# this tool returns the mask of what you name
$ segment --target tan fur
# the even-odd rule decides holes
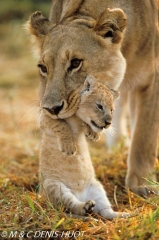
[[[147,188],[142,185],[146,183],[145,179],[150,175],[155,180],[154,167],[157,145],[157,137],[159,126],[159,72],[158,68],[159,56],[159,41],[158,14],[159,4],[158,0],[120,0],[77,0],[75,5],[73,0],[54,0],[50,15],[50,21],[52,21],[52,25],[41,15],[39,21],[39,12],[31,16],[30,23],[30,32],[36,36],[41,51],[39,63],[47,67],[47,72],[41,82],[41,106],[50,109],[61,106],[65,109],[67,106],[68,96],[83,83],[86,76],[93,75],[102,82],[107,84],[114,89],[120,87],[121,96],[129,95],[132,128],[131,137],[131,145],[128,158],[128,171],[126,179],[126,186],[136,193],[147,198],[148,194]],[[82,61],[79,66],[75,68],[70,68],[72,59],[78,59]],[[127,21],[128,17],[128,25],[126,29]],[[122,108],[118,112],[122,113]],[[127,62],[127,70],[126,65],[125,58]]]
[[[97,139],[97,135],[93,132],[101,132],[103,128],[108,127],[105,121],[109,119],[110,124],[112,118],[113,100],[118,94],[107,87],[103,84],[99,83],[93,77],[88,76],[80,92],[76,93],[80,99],[79,105],[76,114],[64,120],[50,118],[44,111],[41,117],[42,138],[40,152],[40,167],[39,171],[41,182],[41,194],[51,201],[55,207],[61,204],[69,211],[73,213],[73,214],[84,215],[91,212],[95,212],[106,218],[110,219],[115,217],[120,214],[113,211],[102,185],[96,180],[86,141],[84,135],[87,134],[87,137]],[[94,126],[91,121],[95,122],[98,126]],[[84,126],[82,121],[79,118],[80,118],[85,122]],[[128,216],[125,213],[121,216]],[[74,103],[74,96],[72,100]]]
[[[112,119],[112,115],[114,108],[113,100],[119,96],[118,92],[115,91],[109,88],[105,85],[100,83],[92,76],[88,76],[85,81],[84,85],[72,93],[69,97],[69,104],[67,109],[65,109],[65,113],[69,116],[76,114],[83,122],[79,121],[76,123],[82,125],[82,130],[88,138],[95,141],[99,139],[99,134],[104,128],[108,128],[110,126]],[[44,109],[42,116],[41,114],[40,127],[49,135],[53,134],[57,137],[57,141],[59,150],[65,154],[70,155],[74,155],[76,152],[76,140],[73,135],[72,130],[69,125],[70,118],[63,119],[64,115],[62,110],[58,116],[50,113]],[[71,121],[75,122],[75,120],[71,116]],[[92,120],[96,124],[96,125],[92,124]],[[99,110],[98,106],[103,108]],[[74,118],[77,119],[77,117]]]

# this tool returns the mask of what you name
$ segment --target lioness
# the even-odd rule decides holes
[[[87,77],[80,93],[76,92],[72,99],[74,103],[74,109],[77,109],[76,114],[64,120],[58,119],[53,119],[48,116],[46,110],[42,115],[41,123],[42,133],[42,140],[40,150],[40,170],[39,168],[41,179],[41,194],[50,200],[56,208],[58,204],[62,204],[67,210],[74,214],[81,215],[85,215],[88,213],[95,212],[108,219],[111,219],[121,214],[112,210],[111,205],[101,184],[95,179],[95,175],[84,134],[95,138],[94,132],[100,133],[105,128],[109,127],[112,119],[113,101],[118,95],[118,93],[111,90],[103,84],[100,83],[92,77]],[[83,129],[83,124],[82,119],[86,124]],[[127,213],[122,213],[122,216],[127,216]],[[73,156],[68,156],[68,155],[76,154]]]
[[[128,157],[128,170],[126,178],[126,186],[132,191],[147,198],[150,187],[145,187],[146,179],[150,174],[152,179],[155,179],[154,168],[154,164],[156,155],[158,130],[159,126],[159,26],[158,28],[159,19],[158,14],[159,4],[158,0],[100,0],[53,0],[50,16],[50,21],[39,12],[34,13],[31,17],[29,23],[30,33],[35,37],[35,41],[39,49],[39,61],[38,65],[41,72],[41,106],[51,113],[58,113],[64,109],[67,104],[69,94],[80,86],[88,75],[93,75],[102,82],[108,84],[111,88],[116,89],[120,86],[121,97],[120,102],[124,105],[126,101],[122,96],[128,95],[130,105],[131,125],[131,145]],[[120,121],[122,112],[122,107],[118,113],[118,118]]]

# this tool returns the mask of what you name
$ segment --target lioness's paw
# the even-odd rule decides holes
[[[141,185],[136,187],[135,187],[131,189],[131,191],[140,196],[146,199],[149,197],[154,195],[159,196],[159,187],[145,185]]]
[[[95,201],[91,200],[88,200],[88,201],[84,203],[83,207],[82,214],[86,215],[87,214],[92,213],[93,209],[95,205]]]
[[[76,154],[77,150],[76,144],[75,141],[70,140],[70,142],[66,142],[62,141],[59,143],[59,150],[65,155],[72,156]]]
[[[155,179],[155,175],[154,177],[153,175],[151,180],[146,180],[146,178],[142,178],[136,174],[128,174],[126,178],[126,188],[127,188],[131,191],[140,196],[146,199],[147,198],[154,195],[159,196],[159,187],[158,183],[154,180],[153,181],[153,176]],[[141,172],[141,176],[144,176],[145,174]],[[145,170],[144,167],[143,169]],[[134,184],[135,183],[137,184]]]

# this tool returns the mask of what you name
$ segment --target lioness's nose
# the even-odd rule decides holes
[[[62,104],[57,106],[55,106],[51,108],[43,107],[45,109],[49,112],[54,115],[58,115],[61,110],[62,110],[64,105],[64,101],[62,101]]]

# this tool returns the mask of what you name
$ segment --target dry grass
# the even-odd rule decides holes
[[[108,154],[105,148],[104,136],[97,144],[90,144],[90,151],[98,179],[102,182],[107,192],[114,209],[122,211],[133,212],[137,214],[128,219],[117,219],[110,221],[100,218],[84,221],[81,219],[75,219],[65,215],[62,208],[57,211],[47,202],[38,196],[37,192],[38,186],[38,150],[40,135],[37,125],[38,115],[38,78],[36,68],[36,62],[31,55],[30,51],[29,42],[21,31],[21,26],[16,23],[1,25],[1,35],[0,42],[2,49],[0,57],[0,99],[0,128],[1,132],[0,137],[0,226],[0,239],[4,239],[1,235],[1,231],[7,231],[8,235],[13,231],[17,231],[16,240],[20,231],[24,231],[26,233],[30,231],[56,231],[59,235],[59,239],[71,239],[71,235],[60,238],[60,234],[71,232],[84,231],[84,236],[80,235],[77,239],[152,239],[159,239],[159,209],[158,207],[159,201],[158,197],[153,197],[147,200],[142,199],[129,192],[128,194],[124,188],[124,180],[126,172],[126,166],[127,150],[122,147],[112,154]],[[49,240],[49,237],[44,238]]]

